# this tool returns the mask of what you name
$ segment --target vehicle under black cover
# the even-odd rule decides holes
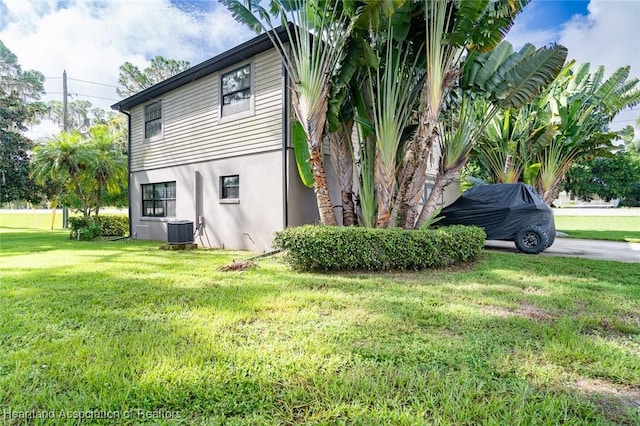
[[[554,217],[551,208],[547,206],[534,189],[527,185],[520,183],[514,184],[499,184],[481,185],[467,190],[453,203],[443,209],[439,215],[438,225],[474,225],[484,228],[488,240],[503,240],[514,241],[517,248],[522,252],[532,254],[540,253],[553,244],[556,235]]]

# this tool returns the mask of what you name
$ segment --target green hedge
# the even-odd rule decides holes
[[[476,257],[483,250],[486,234],[482,228],[467,226],[451,226],[430,230],[374,229],[355,227],[308,226],[292,227],[276,233],[274,246],[286,251],[288,259],[294,268],[301,270],[416,270],[449,266],[467,261]]]
[[[77,239],[79,231],[81,240],[92,240],[98,237],[114,237],[125,236],[129,233],[128,217],[121,215],[100,215],[102,216],[84,217],[69,217],[70,230],[70,238]]]

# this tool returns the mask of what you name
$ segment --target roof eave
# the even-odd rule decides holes
[[[168,79],[156,84],[112,105],[111,108],[118,111],[127,111],[131,108],[151,100],[157,99],[166,93],[196,80],[228,67],[236,63],[246,60],[269,49],[274,47],[272,42],[267,33],[263,33],[258,36],[210,59],[192,67]],[[274,30],[282,41],[288,41],[287,32],[284,27],[279,27]]]

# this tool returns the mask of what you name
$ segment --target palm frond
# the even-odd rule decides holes
[[[531,0],[496,0],[489,2],[488,8],[485,12],[479,19],[474,30],[471,34],[471,42],[468,47],[482,52],[486,52],[491,50],[500,44],[513,25],[515,18]],[[462,0],[461,3],[465,3],[467,0]]]
[[[496,98],[501,99],[501,104],[503,107],[518,108],[528,103],[532,100],[550,83],[554,80],[562,68],[568,52],[565,47],[559,45],[555,45],[551,47],[544,47],[538,50],[533,54],[524,58],[521,62],[514,66],[512,70],[508,73],[505,79],[498,87],[496,91]]]
[[[447,37],[447,42],[456,47],[461,47],[467,44],[471,35],[474,31],[478,21],[489,4],[489,0],[467,0],[459,3],[459,7],[455,12],[456,18],[453,30]]]
[[[255,32],[259,33],[264,30],[264,26],[255,15],[253,9],[256,5],[252,0],[245,0],[244,2],[237,0],[219,0],[231,13],[233,18],[237,21],[246,25]]]
[[[489,78],[496,72],[499,67],[507,58],[513,54],[513,48],[511,44],[507,42],[503,42],[490,52],[485,54],[476,55],[472,64],[469,64],[468,76],[466,80],[466,86],[480,88],[484,90],[485,85]]]

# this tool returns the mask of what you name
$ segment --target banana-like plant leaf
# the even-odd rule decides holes
[[[534,163],[526,166],[523,171],[523,181],[525,184],[532,185],[539,174],[541,167],[541,163],[537,162],[539,163]]]
[[[531,102],[549,84],[554,80],[563,67],[568,51],[564,46],[559,45],[555,45],[551,47],[544,47],[539,49],[532,55],[525,58],[519,63],[505,76],[505,80],[498,86],[496,94],[497,98],[502,100],[501,106],[511,108],[519,108]]]
[[[567,90],[570,92],[581,90],[580,85],[584,84],[588,80],[590,63],[582,63],[575,69],[567,87]]]
[[[497,70],[490,76],[485,85],[486,91],[493,94],[497,91],[499,86],[507,79],[509,78],[509,75],[516,66],[521,63],[527,58],[532,56],[536,51],[535,47],[531,44],[527,43],[517,52],[513,53],[501,63]]]
[[[221,0],[219,1],[230,10],[233,18],[238,22],[244,23],[246,25],[255,32],[259,33],[263,30],[263,26],[259,19],[256,17],[251,9],[255,6],[252,1],[247,1],[247,6],[238,0]]]
[[[470,36],[474,31],[478,21],[489,4],[489,0],[466,0],[459,3],[459,8],[456,12],[456,17],[453,31],[447,37],[450,44],[456,47],[464,46],[469,40]]]
[[[297,168],[302,182],[302,183],[309,188],[313,187],[313,176],[310,163],[310,157],[306,134],[301,123],[297,121],[293,122],[292,135],[292,139]]]
[[[480,55],[483,59],[477,58],[472,66],[478,68],[473,79],[469,78],[467,85],[477,87],[475,88],[485,89],[485,85],[488,80],[496,71],[499,67],[507,58],[513,54],[513,48],[511,44],[507,42],[503,42],[497,46],[494,50],[486,54]]]
[[[629,75],[630,70],[630,66],[619,67],[596,91],[595,94],[597,98],[604,102],[617,87],[624,83],[627,79]]]
[[[505,36],[513,25],[515,18],[531,0],[491,0],[487,8],[473,27],[474,31],[470,35],[470,41],[467,46],[471,49],[486,52],[490,51],[500,44]],[[465,4],[468,0],[462,0],[458,3]]]

